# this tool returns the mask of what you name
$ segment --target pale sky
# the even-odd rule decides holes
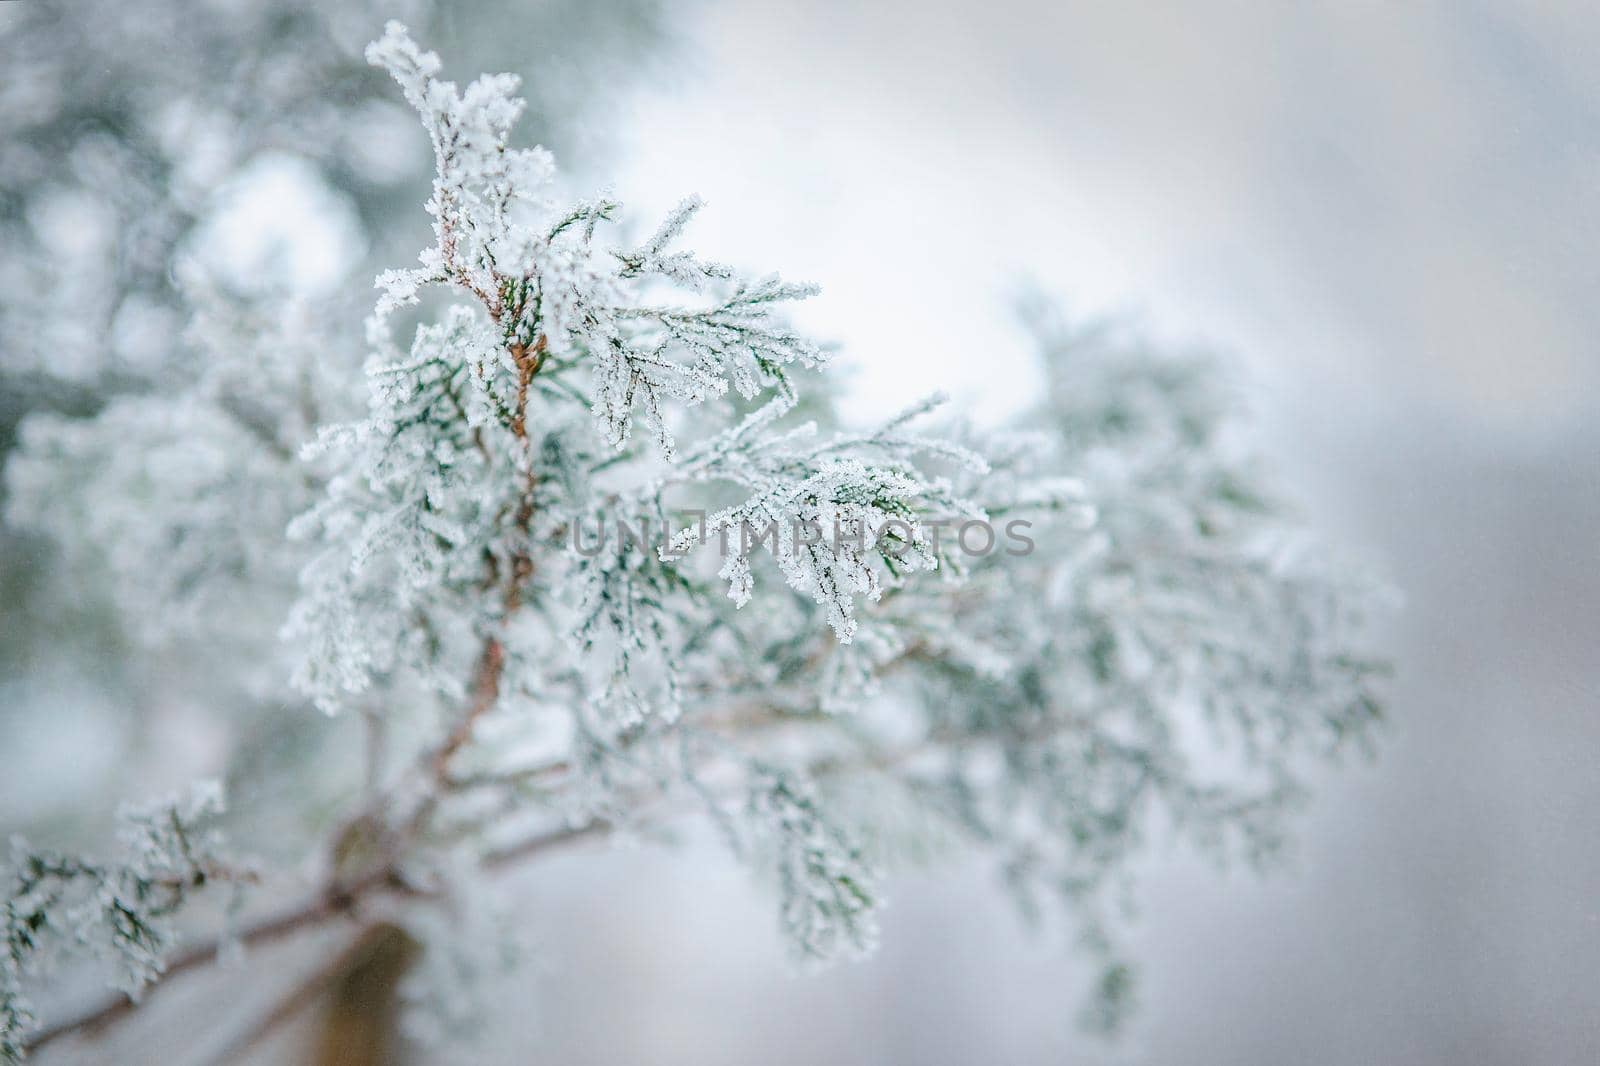
[[[543,1019],[526,1007],[507,1016],[551,1062],[1032,1064],[1041,1061],[1479,1063],[1593,1061],[1600,1042],[1600,851],[1594,833],[1600,724],[1600,486],[1591,431],[1600,329],[1600,22],[1588,4],[1454,0],[1102,4],[999,0],[725,0],[692,8],[677,80],[636,90],[605,173],[641,229],[690,192],[709,201],[686,242],[701,254],[823,285],[798,317],[858,370],[844,391],[848,412],[865,419],[942,387],[965,409],[996,418],[1028,402],[1039,379],[1006,306],[1010,287],[1034,277],[1082,312],[1132,312],[1160,338],[1211,343],[1238,356],[1280,459],[1331,539],[1368,549],[1407,602],[1393,623],[1393,724],[1374,766],[1348,765],[1321,785],[1292,868],[1265,883],[1159,857],[1140,885],[1144,914],[1131,935],[1147,988],[1131,1042],[1112,1049],[1082,1040],[1069,1025],[1085,971],[1060,934],[1020,926],[985,870],[939,871],[897,880],[882,954],[813,982],[784,975],[769,903],[720,852],[609,852],[530,875],[526,912],[546,916],[552,975],[540,985]],[[267,263],[315,254],[333,277],[358,255],[336,211],[280,159],[221,197],[219,220],[199,237]],[[595,166],[563,159],[582,193]]]
[[[1514,434],[1580,414],[1596,377],[1593,234],[1600,209],[1599,95],[1587,70],[1600,41],[1579,10],[1545,6],[1536,17],[1464,4],[1050,5],[1004,0],[980,4],[754,2],[708,5],[690,32],[692,68],[675,87],[640,94],[621,144],[620,194],[641,209],[665,210],[679,189],[710,201],[693,234],[698,250],[821,282],[825,293],[801,316],[862,366],[849,409],[864,416],[940,384],[989,415],[1025,402],[1035,380],[1024,343],[1005,315],[1008,285],[1032,275],[1086,311],[1134,311],[1160,335],[1212,343],[1241,355],[1268,389],[1354,405],[1369,418],[1422,406]]]

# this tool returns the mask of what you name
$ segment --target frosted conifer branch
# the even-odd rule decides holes
[[[866,954],[875,946],[878,933],[875,912],[881,904],[877,886],[879,875],[862,857],[861,846],[822,812],[811,786],[763,767],[753,777],[748,804],[750,815],[761,829],[781,891],[783,921],[795,951],[807,961],[828,961],[839,953]]]
[[[36,1022],[22,982],[67,955],[87,955],[113,965],[116,985],[132,997],[162,973],[172,936],[172,919],[193,895],[211,883],[247,877],[228,863],[214,820],[222,811],[221,787],[207,782],[194,787],[187,796],[152,805],[125,808],[118,814],[123,857],[113,863],[33,849],[20,838],[13,839],[5,874],[5,896],[0,905],[5,947],[0,957],[0,1063],[21,1062],[25,1039]]]
[[[1266,861],[1302,800],[1305,761],[1371,738],[1381,666],[1362,647],[1369,592],[1307,544],[1246,447],[1211,363],[1153,351],[1116,331],[1075,331],[1041,313],[1033,321],[1049,387],[1019,427],[990,434],[946,419],[937,395],[863,431],[844,428],[794,371],[824,365],[823,349],[780,317],[812,287],[739,273],[678,247],[700,203],[689,197],[642,243],[618,243],[619,203],[563,198],[549,153],[512,144],[522,106],[514,77],[444,82],[440,62],[393,23],[366,54],[397,80],[433,144],[432,242],[414,267],[379,275],[363,381],[329,372],[312,330],[269,329],[211,299],[190,335],[204,367],[170,393],[117,400],[89,418],[29,420],[8,471],[13,519],[54,535],[132,621],[169,606],[173,647],[251,666],[251,693],[280,716],[296,694],[328,712],[359,711],[374,737],[360,792],[324,843],[326,883],[311,900],[254,927],[274,936],[316,925],[380,895],[432,951],[425,974],[497,973],[453,913],[488,871],[615,828],[641,830],[698,810],[780,890],[780,922],[798,956],[818,961],[871,948],[882,867],[917,826],[991,855],[1025,908],[1060,903],[1104,966],[1093,1014],[1111,1025],[1134,992],[1116,946],[1114,895],[1155,824],[1215,857]],[[33,973],[34,898],[189,881],[213,858],[173,858],[174,839],[149,835],[126,869],[19,853],[27,880],[7,916],[11,960],[0,974],[12,1050],[26,1021],[20,981]],[[168,940],[157,914],[123,938],[138,981],[159,972]],[[1208,772],[1187,739],[1200,734],[1226,755],[1229,773]],[[451,1000],[434,1013],[459,1025],[472,1005]],[[422,319],[407,339],[395,337],[401,309]],[[641,416],[655,446],[631,440]],[[193,469],[161,458],[205,455]]]

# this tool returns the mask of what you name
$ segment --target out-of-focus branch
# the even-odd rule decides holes
[[[230,934],[207,939],[182,950],[167,960],[160,979],[146,989],[138,1004],[124,994],[113,995],[73,1015],[43,1027],[27,1038],[24,1045],[30,1053],[72,1033],[95,1034],[124,1017],[176,976],[215,960],[220,950],[231,943],[255,948],[288,938],[342,917],[359,917],[360,905],[385,896],[426,896],[430,892],[407,881],[392,869],[383,869],[354,882],[327,886],[307,899],[261,917]],[[487,858],[484,865],[494,870],[521,860],[604,834],[611,826],[598,822],[578,827],[561,827],[535,836]]]

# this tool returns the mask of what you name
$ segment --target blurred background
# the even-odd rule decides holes
[[[1158,340],[1208,346],[1231,357],[1281,476],[1319,529],[1390,582],[1404,599],[1384,636],[1398,669],[1379,757],[1325,772],[1287,868],[1265,880],[1158,853],[1141,870],[1131,948],[1144,980],[1140,1014],[1116,1044],[1079,1034],[1071,1023],[1087,976],[1065,930],[1024,926],[986,870],[955,863],[894,880],[879,954],[816,978],[791,972],[762,894],[714,845],[574,854],[518,876],[540,965],[508,989],[481,1061],[591,1063],[1588,1063],[1600,1061],[1600,463],[1600,299],[1600,15],[1583,3],[1048,4],[1019,0],[470,4],[212,0],[126,5],[19,0],[0,14],[0,430],[31,409],[86,410],[158,354],[171,324],[173,262],[243,263],[240,285],[296,285],[366,300],[372,270],[406,260],[425,237],[426,144],[358,48],[398,13],[458,78],[508,68],[528,77],[533,126],[580,192],[607,183],[644,218],[697,191],[708,200],[690,243],[710,256],[822,283],[801,323],[842,345],[847,412],[876,413],[942,386],[985,421],[1019,410],[1041,381],[1011,297],[1025,279],[1059,296],[1077,316],[1130,315]],[[56,574],[64,565],[47,544],[6,528],[0,548],[0,729],[15,772],[0,780],[0,828],[50,840],[96,839],[115,797],[216,769],[204,708],[161,705],[137,647]],[[180,996],[136,1023],[156,1062],[198,1061]]]

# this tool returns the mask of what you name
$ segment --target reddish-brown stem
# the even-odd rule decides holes
[[[430,764],[436,782],[447,781],[449,764],[458,751],[468,743],[477,720],[490,710],[498,700],[501,676],[504,668],[504,647],[496,637],[490,637],[485,640],[475,672],[471,702],[445,739],[434,751]]]
[[[255,920],[232,934],[231,938],[215,938],[179,952],[167,960],[158,981],[163,982],[213,960],[227,939],[249,946],[259,946],[273,942],[352,910],[356,901],[381,886],[402,887],[387,870],[350,885],[337,889],[330,887],[306,900]],[[26,1045],[31,1052],[68,1033],[79,1031],[93,1032],[129,1013],[137,1004],[125,994],[118,994],[74,1016],[40,1029],[28,1038]]]
[[[254,921],[234,933],[231,939],[248,947],[268,944],[346,914],[354,916],[360,903],[385,895],[428,896],[429,891],[408,883],[389,867],[343,885],[331,885],[304,902]],[[534,856],[608,833],[611,824],[598,820],[582,826],[556,828],[484,855],[482,866],[489,871],[505,868]],[[31,1051],[70,1033],[98,1031],[130,1012],[136,1004],[119,994],[79,1014],[39,1030],[25,1044]],[[945,745],[934,736],[901,748],[867,754],[861,758],[816,763],[811,772],[824,776],[850,769],[888,770]],[[167,961],[161,982],[213,959],[225,938],[217,938],[188,948]],[[781,715],[775,718],[745,720],[747,724],[771,724],[793,720]],[[560,763],[530,769],[539,774],[564,770]]]
[[[145,991],[141,1004],[172,978],[214,960],[225,943],[233,942],[250,947],[261,947],[343,916],[358,917],[358,904],[382,896],[426,896],[431,893],[406,882],[393,871],[385,869],[344,885],[329,886],[303,901],[257,919],[225,937],[212,938],[182,950],[167,960],[161,976]],[[37,1030],[26,1039],[25,1046],[30,1053],[72,1033],[95,1034],[124,1017],[139,1005],[124,994],[116,994],[82,1011]],[[522,859],[601,835],[610,828],[603,822],[580,827],[562,827],[534,836],[485,858],[485,868],[500,869]]]
[[[478,720],[493,708],[499,697],[505,657],[503,645],[497,637],[486,637],[475,674],[472,699],[466,710],[428,762],[436,788],[449,787],[449,764],[469,741]],[[536,477],[526,427],[526,419],[529,388],[542,363],[547,347],[546,337],[542,334],[533,345],[513,342],[509,348],[518,371],[518,384],[511,430],[528,451],[526,480],[513,519],[514,535],[525,538],[529,537],[535,510]],[[533,562],[525,544],[513,551],[504,593],[503,617],[509,618],[521,605],[522,588],[533,573]],[[498,576],[498,564],[491,552],[488,559],[490,585]],[[425,805],[422,817],[426,817],[432,805]]]

